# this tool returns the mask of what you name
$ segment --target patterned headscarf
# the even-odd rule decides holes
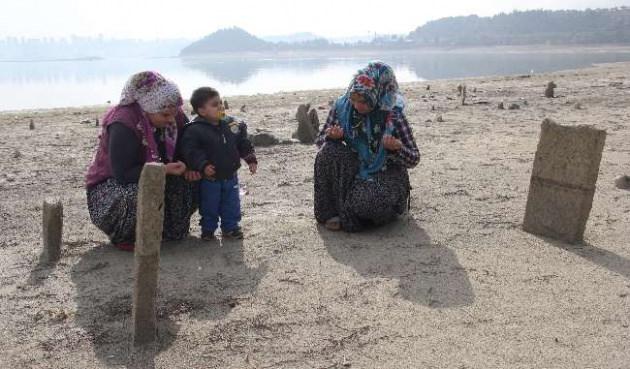
[[[386,111],[390,111],[397,105],[403,104],[402,97],[399,93],[399,87],[393,70],[389,65],[379,61],[369,62],[368,66],[358,71],[353,78],[345,94],[349,99],[352,94],[357,93],[364,97],[369,106],[373,109],[377,109]]]
[[[183,102],[178,86],[173,82],[168,80],[158,73],[150,70],[133,74],[126,83],[121,94],[120,104],[109,111],[104,118],[104,126],[116,121],[134,121],[135,127],[141,137],[142,143],[146,150],[146,160],[158,162],[164,159],[172,161],[174,157],[178,130],[177,124],[171,124],[165,127],[163,134],[163,138],[166,148],[167,158],[160,158],[157,143],[154,136],[155,129],[145,113],[158,113],[173,108],[177,108],[177,119],[184,115],[181,109]]]
[[[394,115],[392,111],[395,107],[401,111],[404,107],[404,99],[398,91],[399,89],[393,69],[383,62],[376,61],[368,64],[368,66],[358,71],[353,78],[346,92],[337,101],[335,107],[339,122],[344,131],[344,141],[358,153],[360,164],[358,177],[367,180],[371,180],[371,176],[383,168],[386,161],[386,153],[382,141],[384,135],[392,135],[394,131],[393,120]],[[350,99],[351,95],[356,93],[361,95],[372,109],[372,113],[359,117]]]
[[[174,162],[178,132],[188,120],[181,108],[182,102],[181,96],[176,85],[155,72],[141,72],[131,76],[124,87],[121,97],[120,103],[110,108],[103,118],[102,130],[99,136],[99,144],[93,160],[86,174],[86,184],[89,188],[113,176],[110,160],[108,128],[111,124],[118,123],[122,124],[132,131],[144,147],[144,162]],[[158,113],[172,108],[176,108],[175,123],[167,125],[164,129],[157,129],[151,123],[147,113]],[[165,144],[165,157],[163,157],[156,136]]]
[[[184,103],[177,85],[173,82],[168,80],[158,73],[151,71],[145,71],[133,75],[129,78],[124,87],[121,94],[120,105],[129,105],[133,103],[138,103],[142,110],[149,113],[158,113],[172,107],[181,107]]]

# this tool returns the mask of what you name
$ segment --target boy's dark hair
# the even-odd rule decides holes
[[[203,106],[206,102],[215,97],[219,96],[219,92],[215,89],[210,87],[200,87],[193,91],[190,99],[190,103],[193,109],[194,113],[198,114],[198,109]]]

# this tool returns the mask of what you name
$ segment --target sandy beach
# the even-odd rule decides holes
[[[198,214],[193,217],[191,239],[162,246],[159,292],[159,343],[155,349],[134,353],[130,348],[133,255],[114,249],[88,219],[83,175],[94,151],[99,130],[92,122],[104,113],[106,106],[35,111],[0,112],[0,156],[0,353],[0,368],[578,368],[630,368],[630,192],[615,188],[614,177],[630,172],[630,62],[546,74],[431,81],[401,85],[408,102],[406,112],[422,154],[421,164],[410,172],[412,187],[411,213],[390,226],[359,234],[331,233],[317,226],[313,218],[313,163],[317,148],[295,143],[258,148],[259,170],[255,177],[241,169],[244,240],[208,243],[199,240]],[[566,125],[590,124],[608,131],[594,201],[583,245],[569,245],[529,234],[521,229],[534,156],[542,120],[547,117]],[[324,122],[330,103],[342,90],[323,90],[229,97],[230,113],[247,120],[251,134],[265,130],[287,141],[297,126],[294,115],[299,104],[312,103]],[[60,197],[65,207],[62,260],[51,267],[42,262],[41,215],[45,197]],[[468,85],[467,105],[462,106],[456,90],[459,83]],[[556,98],[545,98],[543,92],[548,81],[557,83]],[[506,109],[514,102],[520,109]]]

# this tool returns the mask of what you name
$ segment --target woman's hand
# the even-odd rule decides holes
[[[166,174],[169,175],[181,176],[186,170],[186,166],[183,162],[179,161],[175,162],[165,164],[166,170]]]
[[[398,139],[390,135],[385,135],[383,138],[383,144],[385,148],[386,149],[392,151],[397,151],[401,149],[402,147],[402,142]]]
[[[327,137],[334,140],[338,140],[342,138],[343,138],[344,132],[342,128],[337,125],[334,125],[334,126],[327,128],[325,132]]]
[[[193,182],[198,181],[202,179],[201,173],[197,172],[198,171],[186,170],[184,174],[185,179],[189,182]]]

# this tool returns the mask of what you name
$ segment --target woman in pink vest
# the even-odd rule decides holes
[[[121,249],[131,251],[134,247],[138,182],[143,165],[148,162],[164,162],[166,170],[165,212],[163,240],[177,240],[185,238],[188,234],[191,216],[196,209],[196,181],[200,179],[199,173],[188,171],[184,163],[178,160],[176,149],[178,132],[188,120],[182,109],[183,101],[177,85],[155,72],[148,71],[134,74],[127,82],[122,92],[119,104],[108,111],[103,119],[103,123],[96,154],[88,169],[86,180],[88,208],[92,222],[100,229],[107,234],[112,244]]]

